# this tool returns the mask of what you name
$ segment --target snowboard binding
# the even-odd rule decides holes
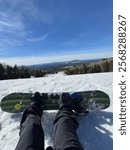
[[[85,111],[85,109],[83,103],[83,99],[81,95],[77,92],[71,94],[67,93],[62,93],[62,94],[60,98],[60,109],[65,108],[69,108],[69,109],[74,111],[76,115],[77,114],[80,114],[87,115],[88,111]]]

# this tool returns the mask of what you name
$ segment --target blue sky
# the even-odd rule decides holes
[[[103,57],[112,57],[112,44],[113,38],[112,31],[112,10],[113,12],[112,4],[112,0],[4,0],[0,0],[0,62],[22,65],[31,64],[44,63],[48,62],[57,61],[77,59],[87,59]]]

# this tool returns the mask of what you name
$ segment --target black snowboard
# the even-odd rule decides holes
[[[105,109],[109,107],[110,105],[110,100],[109,96],[105,93],[101,91],[95,90],[93,91],[88,91],[78,92],[82,97],[83,99],[82,104],[84,107],[83,113],[86,113],[88,111],[93,111]],[[23,111],[27,105],[29,105],[31,101],[30,98],[33,93],[12,93],[4,97],[1,101],[1,109],[6,112],[13,113],[19,113]],[[44,108],[42,109],[47,110],[58,110],[59,106],[59,101],[60,95],[63,93],[41,93],[43,99],[44,105],[43,104]]]

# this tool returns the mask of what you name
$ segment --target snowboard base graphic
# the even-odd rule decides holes
[[[82,97],[83,99],[82,104],[84,108],[83,112],[84,114],[89,111],[96,111],[105,109],[109,107],[110,105],[110,100],[109,96],[105,93],[101,91],[95,90],[94,91],[90,91],[76,92],[79,93]],[[33,93],[12,93],[4,97],[1,101],[1,109],[6,112],[13,113],[19,113],[23,111],[26,107],[28,105],[31,103],[31,99],[30,99]],[[44,104],[43,107],[44,110],[58,110],[60,103],[59,105],[59,100],[62,93],[41,93]]]

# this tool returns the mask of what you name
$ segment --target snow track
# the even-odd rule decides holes
[[[112,83],[112,73],[100,73],[98,74],[76,75],[69,76],[65,76],[61,74],[58,74],[47,77],[39,78],[24,79],[12,80],[8,80],[0,81],[0,99],[1,99],[8,94],[14,92],[33,92],[37,91],[42,92],[67,92],[93,90],[101,90],[105,92],[109,95],[111,100],[111,104],[109,108],[105,110],[98,112],[92,112],[86,117],[80,118],[80,126],[77,132],[78,134],[79,139],[81,142],[85,150],[111,150],[113,149],[112,145],[113,145],[112,131],[113,125],[113,110]],[[0,150],[14,150],[18,141],[19,137],[19,125],[21,117],[21,114],[11,114],[4,112],[0,109]],[[53,145],[52,138],[53,134],[52,125],[56,112],[54,111],[52,112],[45,112],[43,113],[42,122],[46,137],[45,138],[45,147],[49,145]]]

